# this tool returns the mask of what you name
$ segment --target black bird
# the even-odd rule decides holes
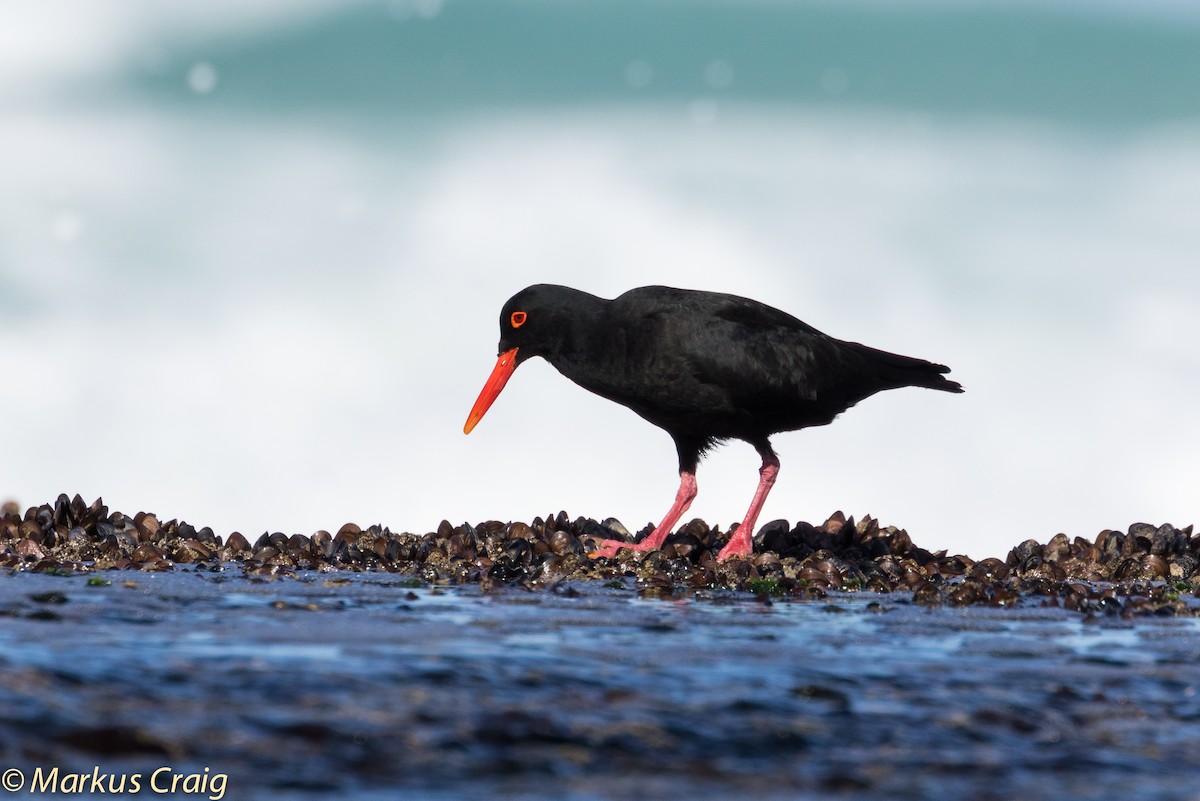
[[[633,289],[610,301],[564,286],[538,284],[518,292],[504,305],[500,317],[499,359],[467,419],[463,432],[469,434],[495,400],[518,364],[539,355],[579,386],[623,405],[670,434],[676,444],[681,482],[675,501],[658,527],[638,544],[606,539],[592,556],[613,556],[619,548],[657,550],[697,495],[696,472],[702,454],[725,439],[741,439],[754,446],[763,460],[759,483],[746,516],[717,558],[751,554],[755,523],[781,464],[768,441],[772,434],[828,424],[841,412],[879,391],[910,386],[960,393],[961,384],[943,377],[949,367],[832,338],[788,314],[754,300],[726,294],[652,286]]]

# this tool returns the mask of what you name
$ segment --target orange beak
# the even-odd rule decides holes
[[[514,348],[501,354],[492,372],[477,399],[464,426],[464,434],[469,434],[486,412],[498,396],[516,368],[516,355],[519,348]]]

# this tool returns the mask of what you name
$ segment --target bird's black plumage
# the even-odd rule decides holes
[[[961,385],[942,376],[950,368],[832,338],[786,313],[756,301],[732,295],[655,286],[633,289],[610,301],[567,287],[535,284],[508,300],[501,315],[500,352],[518,348],[517,363],[540,355],[576,384],[628,407],[690,448],[681,448],[681,469],[695,468],[701,452],[717,441],[734,438],[756,443],[775,433],[828,424],[841,412],[881,390],[913,385],[961,393]],[[509,323],[514,311],[525,311],[528,320],[518,329]]]
[[[504,305],[500,318],[500,354],[512,354],[512,363],[485,404],[483,392],[466,430],[470,430],[518,364],[539,355],[578,385],[627,407],[670,434],[676,444],[681,474],[693,476],[703,452],[724,439],[742,439],[755,446],[764,457],[764,471],[774,457],[768,438],[775,433],[829,424],[839,413],[881,390],[912,386],[962,393],[960,384],[944,377],[948,367],[836,339],[784,312],[761,303],[733,295],[656,286],[633,289],[610,301],[564,286],[538,284],[520,291]]]

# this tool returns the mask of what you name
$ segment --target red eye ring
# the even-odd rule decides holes
[[[513,328],[519,328],[527,321],[527,313],[523,311],[514,311],[510,317],[510,322]]]

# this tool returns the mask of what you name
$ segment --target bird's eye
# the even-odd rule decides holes
[[[516,311],[511,314],[510,321],[513,328],[519,328],[526,322],[527,316],[526,312],[522,311]]]

